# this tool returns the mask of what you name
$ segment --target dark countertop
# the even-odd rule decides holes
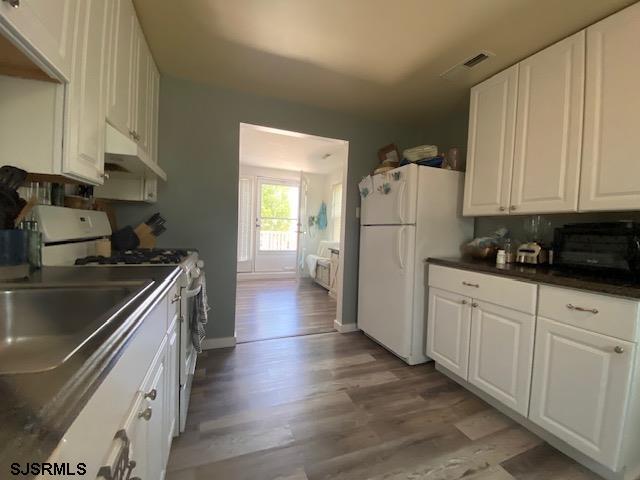
[[[95,391],[116,363],[127,345],[135,335],[144,318],[176,281],[182,270],[178,266],[142,266],[44,267],[28,280],[10,283],[0,283],[0,291],[14,287],[63,286],[84,286],[109,282],[136,282],[140,290],[138,294],[124,302],[110,322],[93,338],[64,363],[54,369],[38,373],[10,374],[0,375],[0,454],[0,472],[8,472],[11,463],[44,462],[49,458],[67,430]]]
[[[605,271],[602,274],[562,270],[552,266],[536,266],[517,264],[507,264],[503,266],[496,266],[495,261],[489,262],[465,257],[437,258],[429,258],[424,261],[431,264],[515,278],[521,280],[543,284],[552,285],[635,299],[640,299],[640,283],[627,279],[618,278]]]

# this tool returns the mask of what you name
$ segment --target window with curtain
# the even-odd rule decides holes
[[[342,191],[342,183],[332,185],[331,215],[331,235],[333,241],[340,241],[341,229],[341,221]]]
[[[239,182],[238,215],[238,231],[237,262],[245,262],[251,260],[252,228],[252,182],[250,178],[246,177],[240,177]]]

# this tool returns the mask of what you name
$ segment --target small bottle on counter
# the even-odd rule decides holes
[[[41,234],[39,230],[37,220],[33,219],[21,221],[19,228],[27,232],[27,251],[29,263],[34,270],[42,266],[41,247]]]
[[[505,250],[501,249],[499,250],[498,250],[496,258],[496,265],[505,265],[506,263],[506,257]]]
[[[510,238],[506,238],[504,242],[504,246],[503,246],[505,254],[505,262],[508,263],[513,263],[515,260],[515,254],[512,240]]]

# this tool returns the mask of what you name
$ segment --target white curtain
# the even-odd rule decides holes
[[[331,213],[330,211],[332,228],[331,233],[331,237],[333,241],[340,241],[341,218],[342,196],[342,183],[332,185],[332,192]]]
[[[252,250],[251,252],[252,238],[252,181],[250,177],[240,177],[239,182],[238,217],[238,234],[237,257],[237,262],[245,262],[251,260]]]

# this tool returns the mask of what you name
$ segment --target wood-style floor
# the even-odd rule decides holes
[[[291,336],[329,332],[334,330],[334,320],[336,316],[336,301],[328,295],[326,290],[307,278],[298,280],[294,279],[259,280],[242,280],[237,283],[236,304],[236,337],[238,342],[244,342]]]
[[[168,467],[167,480],[307,480],[332,479],[351,480],[453,479],[476,480],[582,480],[598,478],[489,406],[478,398],[435,370],[433,364],[409,367],[360,333],[332,333],[245,343],[230,349],[207,351],[199,358],[185,434],[174,440]]]

